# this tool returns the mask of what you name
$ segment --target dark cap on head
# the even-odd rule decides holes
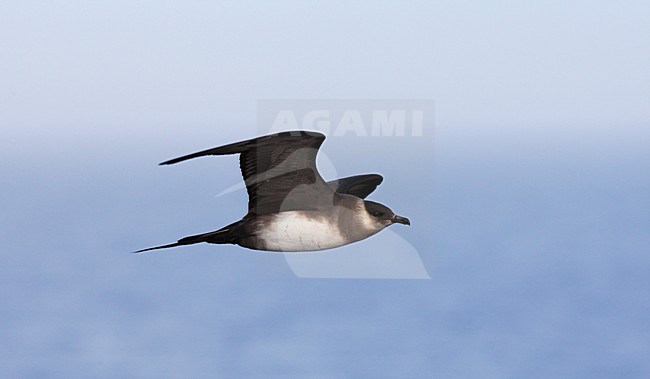
[[[371,201],[366,200],[364,203],[366,211],[374,218],[383,223],[387,224],[398,223],[408,225],[410,225],[410,221],[408,218],[396,215],[395,215],[393,211],[387,207],[381,204]]]

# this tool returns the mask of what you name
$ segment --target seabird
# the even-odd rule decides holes
[[[251,249],[282,252],[316,251],[333,248],[362,240],[395,223],[410,225],[410,221],[404,217],[396,215],[387,206],[364,199],[383,181],[382,175],[374,174],[353,176],[327,182],[320,175],[316,166],[317,151],[325,139],[324,134],[308,131],[287,131],[230,144],[194,153],[160,163],[166,166],[201,156],[239,154],[241,170],[248,194],[248,212],[242,219],[215,231],[186,237],[174,243],[143,249],[135,253],[205,242],[215,244],[234,244]]]

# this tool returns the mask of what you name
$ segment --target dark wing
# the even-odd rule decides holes
[[[360,175],[343,178],[327,182],[328,185],[335,191],[340,194],[346,194],[353,195],[362,199],[364,199],[377,188],[378,185],[382,183],[383,177],[377,174],[368,174],[364,175]]]
[[[240,167],[246,186],[249,198],[248,213],[263,214],[294,210],[317,210],[332,206],[338,195],[327,185],[318,172],[315,161],[318,150],[326,136],[315,132],[298,131],[278,133],[202,151],[164,162],[160,165],[167,165],[202,156],[215,155],[240,154]]]

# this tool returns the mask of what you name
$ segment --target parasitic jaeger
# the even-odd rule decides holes
[[[316,168],[316,158],[319,148],[325,139],[324,134],[308,131],[287,131],[230,144],[198,152],[163,162],[159,165],[169,165],[201,156],[239,154],[241,170],[248,194],[248,212],[242,219],[215,231],[186,237],[174,243],[143,249],[135,253],[205,242],[215,244],[234,244],[251,249],[282,252],[316,251],[333,248],[362,240],[395,223],[411,225],[407,218],[396,215],[387,206],[364,199],[383,181],[382,176],[375,174],[358,175],[325,182]]]

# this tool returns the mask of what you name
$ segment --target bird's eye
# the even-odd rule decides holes
[[[373,216],[378,217],[380,217],[384,215],[384,213],[380,211],[375,211],[374,213],[373,211]]]

